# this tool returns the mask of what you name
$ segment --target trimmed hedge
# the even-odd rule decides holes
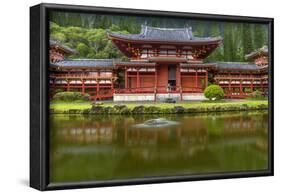
[[[249,95],[253,98],[259,99],[264,98],[263,93],[261,91],[257,90],[253,92]]]
[[[210,100],[214,100],[212,99],[218,100],[223,98],[224,96],[224,92],[222,88],[218,85],[212,85],[208,86],[206,89],[205,87],[204,93],[205,97],[209,99]]]
[[[217,106],[211,107],[187,108],[185,108],[181,106],[176,106],[172,108],[162,108],[154,106],[142,106],[144,105],[137,106],[132,109],[129,108],[125,105],[116,105],[112,107],[111,106],[107,106],[93,105],[91,109],[83,109],[85,110],[77,109],[71,109],[63,111],[64,110],[58,110],[50,109],[50,113],[57,114],[105,114],[109,115],[116,114],[126,115],[145,114],[172,114],[195,113],[218,112],[240,111],[259,110],[264,110],[269,109],[267,105],[262,104],[255,106],[249,106],[246,104],[241,105],[243,106],[233,106],[221,107]]]
[[[89,101],[90,99],[89,93],[88,95],[87,93],[83,94],[80,92],[59,92],[55,94],[52,99],[54,101],[72,102],[75,101]]]

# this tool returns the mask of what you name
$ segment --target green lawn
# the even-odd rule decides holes
[[[157,103],[149,102],[151,103],[145,102],[139,103],[121,103],[127,105],[126,106],[130,109],[134,109],[133,108],[140,105],[147,106],[153,106],[163,108],[172,108],[176,106],[181,106],[185,108],[198,108],[219,107],[223,107],[240,106],[244,104],[246,104],[250,107],[255,107],[262,104],[264,105],[268,105],[268,101],[266,100],[239,100],[235,101],[231,100],[224,100],[226,101],[212,102],[208,101],[198,102],[181,102],[173,104],[169,103]],[[63,111],[72,109],[76,109],[81,110],[88,109],[92,107],[91,102],[73,102],[69,103],[63,102],[56,102],[50,104],[50,108],[55,110],[59,110]],[[110,107],[109,106],[111,107],[117,104],[117,103],[109,102],[107,102],[100,106]]]

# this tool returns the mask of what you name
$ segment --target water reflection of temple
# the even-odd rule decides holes
[[[77,117],[73,117],[52,115],[50,119],[51,135],[51,151],[50,155],[51,177],[51,181],[80,181],[79,177],[85,177],[86,174],[89,180],[114,179],[150,176],[164,176],[169,175],[192,174],[211,172],[224,172],[257,170],[266,169],[268,164],[268,142],[267,127],[268,115],[259,113],[257,115],[253,114],[235,113],[236,114],[208,115],[208,114],[193,116],[181,115],[169,115],[166,119],[179,122],[180,124],[175,126],[159,128],[134,128],[133,125],[142,123],[149,119],[157,118],[151,115],[146,116],[140,115],[136,117],[126,116]]]
[[[115,116],[109,121],[105,119],[101,120],[98,118],[84,118],[76,122],[72,118],[59,121],[62,124],[54,127],[58,127],[54,131],[56,140],[60,142],[75,144],[75,143],[92,144],[115,144],[134,147],[134,146],[155,147],[159,145],[175,146],[184,147],[194,145],[204,145],[212,143],[215,144],[218,137],[222,137],[230,142],[236,139],[247,138],[251,141],[251,137],[256,137],[258,133],[262,135],[267,133],[267,122],[261,122],[261,119],[267,119],[267,117],[262,118],[253,116],[249,117],[239,113],[232,117],[219,116],[191,117],[187,116],[180,118],[181,125],[153,129],[151,128],[133,128],[134,124],[144,122],[146,118],[123,117]],[[260,138],[257,146],[265,148],[262,138]],[[60,126],[64,126],[61,129]]]

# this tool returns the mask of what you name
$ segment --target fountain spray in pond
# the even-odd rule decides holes
[[[176,125],[180,124],[178,122],[174,121],[167,120],[163,118],[158,118],[156,119],[151,119],[144,122],[144,123],[133,125],[133,127],[138,128],[149,128],[164,127]]]

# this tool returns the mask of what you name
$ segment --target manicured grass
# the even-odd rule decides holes
[[[176,106],[181,106],[185,108],[201,108],[222,107],[241,106],[247,104],[247,106],[251,107],[255,107],[263,104],[267,106],[269,101],[265,100],[235,100],[237,101],[229,100],[223,100],[225,101],[220,101],[216,102],[212,101],[194,102],[181,102],[173,104],[163,103],[144,102],[140,103],[118,103],[118,104],[122,104],[126,105],[129,109],[133,109],[134,107],[142,105],[147,107],[148,106],[152,106],[162,108],[173,108]],[[76,109],[81,110],[88,109],[92,107],[91,102],[74,102],[70,103],[62,102],[55,102],[50,104],[50,109],[65,111],[65,110]],[[106,102],[100,106],[107,107],[112,107],[117,104],[112,102]]]
[[[62,110],[77,109],[81,110],[88,109],[92,107],[91,102],[70,102],[72,103],[68,102],[54,102],[56,103],[51,103],[50,105],[50,109],[58,110]]]

